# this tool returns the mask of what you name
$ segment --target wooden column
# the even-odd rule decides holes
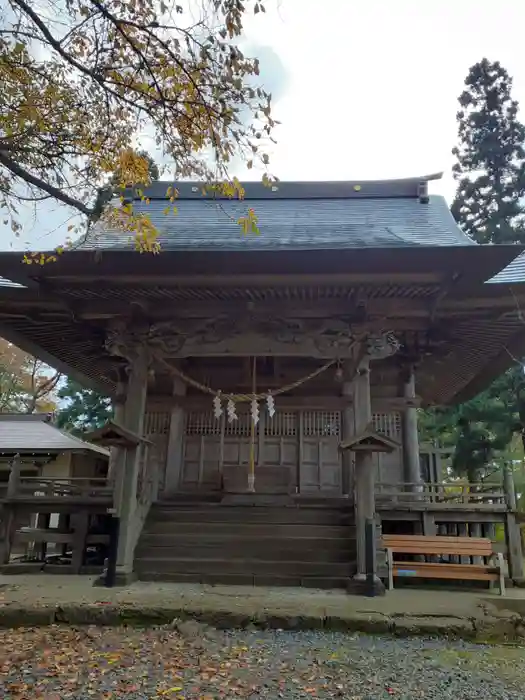
[[[179,404],[174,403],[171,412],[167,451],[166,464],[164,495],[167,496],[179,490],[182,479],[183,462],[184,456],[183,452],[184,436],[185,411]],[[175,397],[181,397],[185,395],[186,391],[186,386],[182,380],[174,378],[172,394]]]
[[[108,473],[107,477],[108,483],[117,484],[120,479],[119,471],[122,467],[123,449],[113,445],[110,450],[110,456],[108,466]],[[118,424],[124,426],[125,418],[125,403],[126,385],[122,378],[117,384],[116,393],[114,403],[113,421]]]
[[[413,484],[418,484],[422,483],[420,470],[417,407],[407,405],[404,409],[402,416],[403,463],[404,481]],[[415,386],[415,376],[413,368],[409,367],[404,383],[404,399],[416,399]]]
[[[354,383],[347,379],[342,386],[342,394],[346,401],[345,405],[342,412],[342,441],[350,439],[354,434],[355,428],[354,409],[353,405]],[[349,495],[353,495],[354,483],[353,465],[354,461],[352,452],[346,449],[342,454],[342,492],[344,496]]]
[[[509,572],[510,579],[519,580],[523,578],[523,553],[520,529],[516,519],[515,513],[517,508],[517,503],[514,479],[511,466],[507,463],[504,463],[503,472],[503,479],[506,502],[508,510],[506,514],[505,525],[505,535],[507,547],[507,552]]]
[[[514,479],[511,467],[506,461],[503,466],[503,485],[505,494],[505,498],[508,509],[512,511],[515,511],[517,507],[517,501],[516,496]]]
[[[375,519],[374,468],[373,455],[369,452],[360,452],[355,455],[354,495],[356,521],[357,557],[357,578],[362,580],[366,573],[365,546],[365,524],[367,519]],[[367,356],[360,364],[354,382],[354,428],[355,434],[359,434],[366,430],[372,419],[370,389],[370,362]]]
[[[0,564],[5,564],[9,563],[12,545],[16,530],[17,513],[16,508],[13,504],[5,503],[2,512],[2,518],[0,518]],[[21,474],[21,466],[20,457],[17,453],[11,462],[7,488],[6,498],[11,499],[16,496]]]
[[[133,447],[126,448],[124,458],[121,495],[118,511],[120,518],[120,528],[117,559],[117,582],[125,583],[132,579],[134,550],[137,539],[137,485],[140,462],[141,444]],[[142,437],[143,432],[147,390],[149,363],[149,355],[147,348],[139,347],[130,362],[130,369],[128,380],[124,413],[124,427]]]
[[[512,580],[523,580],[523,553],[520,529],[516,519],[515,513],[507,512],[505,526],[505,533],[507,548],[509,575]]]

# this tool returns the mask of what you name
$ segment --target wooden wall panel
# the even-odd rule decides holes
[[[379,482],[393,484],[403,482],[403,463],[402,448],[390,454],[375,454],[376,470],[376,480]],[[374,412],[372,416],[372,420],[375,430],[395,440],[401,444],[402,443],[401,422],[401,414],[398,410],[387,412]]]
[[[153,444],[149,445],[147,455],[148,465],[157,470],[158,470],[159,486],[159,493],[163,490],[165,483],[168,442],[170,418],[170,412],[166,410],[164,411],[146,411],[144,418],[144,436]]]

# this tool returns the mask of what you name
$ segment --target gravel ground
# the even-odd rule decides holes
[[[146,700],[165,697],[174,700],[206,700],[244,698],[265,698],[293,700],[304,698],[342,698],[348,700],[380,700],[384,698],[457,700],[482,699],[524,700],[525,648],[509,646],[491,647],[458,642],[418,639],[410,640],[319,632],[244,631],[219,632],[191,622],[184,622],[175,629],[73,628],[59,626],[35,629],[0,630],[0,697],[9,700],[117,699]]]

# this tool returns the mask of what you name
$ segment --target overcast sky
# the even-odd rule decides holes
[[[274,116],[283,123],[276,134],[278,143],[272,158],[272,171],[282,180],[302,180],[393,178],[445,171],[444,180],[431,184],[431,191],[444,194],[450,201],[455,187],[450,176],[451,151],[456,139],[455,117],[458,96],[469,67],[484,57],[500,61],[514,78],[514,95],[525,107],[525,3],[518,0],[361,0],[265,0],[267,12],[249,20],[246,28],[247,44],[260,58],[266,87],[276,95]],[[64,239],[66,213],[56,206],[41,210],[36,218],[27,214],[23,239],[34,246],[48,248]]]

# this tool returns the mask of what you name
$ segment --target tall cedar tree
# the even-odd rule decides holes
[[[512,243],[525,241],[525,224],[522,201],[525,196],[525,126],[517,119],[518,103],[511,96],[512,80],[499,62],[492,63],[485,58],[471,68],[465,81],[465,89],[459,97],[460,109],[457,114],[459,143],[452,151],[457,160],[453,167],[453,173],[458,185],[452,211],[463,230],[479,243]]]
[[[525,241],[524,218],[522,200],[525,195],[525,128],[518,119],[518,103],[511,96],[512,80],[501,64],[484,59],[469,70],[465,83],[465,89],[459,97],[460,109],[457,114],[459,143],[452,151],[457,160],[452,171],[458,184],[452,211],[461,228],[479,243],[516,243]],[[461,406],[434,410],[426,413],[423,422],[423,431],[429,437],[439,437],[455,449],[452,465],[454,473],[468,477],[469,481],[476,481],[490,473],[489,463],[508,446],[516,432],[520,433],[525,446],[525,383],[521,366],[516,365],[475,398]]]

